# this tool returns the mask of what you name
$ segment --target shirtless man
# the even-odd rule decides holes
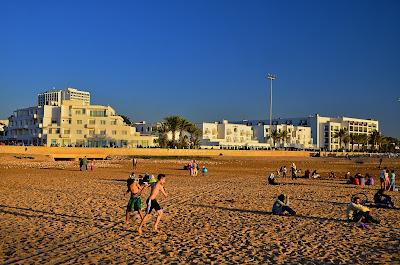
[[[165,197],[167,197],[167,194],[165,190],[163,185],[165,184],[166,178],[165,174],[159,174],[157,178],[158,180],[154,186],[152,186],[151,191],[150,197],[147,200],[147,206],[145,215],[138,229],[138,233],[142,235],[142,228],[143,226],[151,216],[150,215],[151,212],[154,208],[157,212],[157,218],[155,222],[153,227],[153,231],[156,232],[158,231],[158,225],[161,219],[163,212],[162,208],[161,208],[156,199],[160,191],[164,196]]]
[[[130,214],[132,211],[138,213],[136,217],[139,217],[141,221],[143,220],[143,216],[141,212],[142,203],[141,199],[141,195],[144,190],[145,190],[146,186],[146,185],[141,186],[138,179],[135,178],[135,174],[133,172],[129,177],[127,181],[127,184],[128,188],[126,192],[126,193],[130,193],[130,198],[127,205],[125,223],[128,224],[129,220]]]

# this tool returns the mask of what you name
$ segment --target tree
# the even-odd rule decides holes
[[[271,134],[270,138],[271,137],[273,141],[273,147],[275,147],[276,141],[280,139],[280,134],[277,130],[273,130],[271,133]]]
[[[378,141],[380,140],[381,136],[379,132],[375,130],[374,130],[369,137],[369,141],[371,145],[373,150],[376,149]]]
[[[351,146],[351,151],[354,151],[354,143],[356,142],[356,138],[357,134],[352,133],[349,135],[349,139]]]
[[[368,142],[369,138],[367,134],[360,134],[359,137],[360,139],[359,140],[362,145],[362,149],[365,150],[366,145],[368,145]]]
[[[289,137],[290,136],[287,130],[284,130],[280,132],[279,135],[279,139],[282,139],[283,141],[284,146],[286,144]]]
[[[186,131],[190,134],[190,148],[198,148],[200,145],[200,137],[202,136],[202,132],[201,131],[198,127],[193,124],[191,124],[187,129]]]
[[[169,116],[164,119],[167,126],[170,132],[171,130],[172,134],[172,141],[174,144],[175,147],[176,145],[176,132],[180,130],[183,118],[179,116]]]
[[[124,123],[128,124],[126,125],[131,125],[132,123],[128,117],[124,115],[118,115],[121,116],[123,119]]]
[[[343,143],[345,138],[348,138],[348,133],[347,129],[343,128],[342,128],[334,134],[334,138],[338,138],[339,140],[339,146],[340,148],[338,149],[342,148],[342,143]],[[347,139],[346,141],[348,142]]]
[[[158,141],[159,146],[162,148],[166,148],[168,145],[168,135],[167,135],[170,130],[169,129],[167,124],[163,122],[155,128],[155,132],[156,130],[159,134]]]

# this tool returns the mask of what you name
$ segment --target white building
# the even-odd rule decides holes
[[[69,100],[63,99],[61,105],[43,105],[16,110],[9,119],[9,125],[6,129],[4,139],[9,142],[22,143],[26,145],[69,146],[106,147],[152,147],[156,146],[156,137],[148,135],[143,136],[136,132],[135,128],[125,124],[122,117],[116,114],[115,110],[111,106],[95,105],[87,105],[86,100]]]
[[[339,140],[336,136],[336,133],[343,128],[347,130],[349,134],[361,134],[370,135],[374,131],[379,131],[379,122],[376,120],[345,117],[328,117],[317,114],[308,117],[277,119],[272,121],[272,125],[282,125],[284,124],[289,125],[311,127],[311,136],[314,145],[318,148],[332,151],[340,149]],[[238,123],[244,124],[252,126],[260,123],[269,124],[268,120],[261,121],[259,120],[245,120]],[[349,149],[349,142],[345,148]]]
[[[226,119],[221,122],[216,122],[212,123],[206,122],[195,124],[202,132],[202,138],[199,144],[204,147],[232,148],[238,149],[245,148],[266,149],[270,147],[269,144],[261,143],[255,139],[254,139],[252,127],[247,125],[239,124],[235,124],[229,123]]]
[[[81,91],[74,88],[67,88],[63,90],[58,89],[54,89],[38,94],[38,106],[48,105],[57,106],[61,106],[64,100],[78,100],[84,102],[85,105],[90,105],[90,93],[85,91]]]
[[[269,137],[270,133],[270,125],[266,125],[262,123],[258,123],[257,125],[252,125],[253,132],[254,134],[254,138],[261,142],[274,144],[275,147],[280,147],[300,149],[314,149],[317,147],[313,144],[313,140],[311,136],[311,128],[306,126],[297,126],[284,124],[276,125],[272,125],[272,129],[271,133],[275,130],[280,136],[285,135],[285,137],[281,137],[275,141]],[[286,134],[282,133],[286,131]]]

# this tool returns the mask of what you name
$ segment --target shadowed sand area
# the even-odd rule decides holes
[[[324,177],[332,170],[342,177],[346,171],[374,174],[377,181],[377,159],[354,159],[350,161],[338,158],[328,158],[218,157],[200,161],[208,167],[209,173],[204,177],[188,177],[187,172],[181,169],[188,160],[139,159],[137,173],[167,173],[166,189],[170,197],[159,200],[165,211],[158,234],[151,233],[152,218],[142,236],[137,235],[137,222],[133,218],[127,229],[123,222],[128,196],[123,195],[126,189],[126,178],[131,171],[131,161],[123,160],[96,161],[95,172],[80,172],[73,161],[47,161],[45,157],[34,157],[30,159],[18,159],[11,155],[2,154],[0,158],[0,263],[13,264],[50,263],[54,264],[135,263],[174,263],[187,264],[221,263],[328,264],[365,264],[370,263],[399,264],[400,224],[400,209],[372,209],[374,214],[383,221],[381,225],[371,225],[365,231],[345,222],[345,208],[352,194],[363,191],[360,187],[345,184],[342,180],[277,179],[284,185],[270,186],[265,185],[265,175],[283,165],[289,166],[293,160],[301,170],[317,168]],[[297,216],[275,216],[270,214],[273,198],[282,192],[290,195],[291,205],[297,212]],[[400,160],[384,159],[383,165],[400,172]],[[371,200],[378,186],[363,189]],[[400,194],[395,192],[388,192],[394,197],[396,204],[400,207]]]

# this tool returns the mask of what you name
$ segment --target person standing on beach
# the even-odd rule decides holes
[[[384,189],[385,189],[385,180],[386,170],[387,168],[385,167],[384,169],[380,171],[380,183],[381,187],[379,188]]]
[[[94,160],[93,158],[90,162],[90,170],[93,171],[94,169]]]
[[[379,169],[381,169],[382,161],[383,163],[383,159],[382,156],[379,160],[378,170]]]
[[[86,171],[88,169],[87,166],[88,161],[86,155],[82,160],[82,171]]]
[[[296,163],[292,163],[291,170],[291,174],[292,180],[295,179],[297,179],[297,168],[295,164]]]
[[[150,196],[147,200],[147,206],[145,215],[141,222],[141,223],[138,229],[138,232],[141,236],[142,232],[142,228],[143,226],[147,221],[150,217],[150,213],[154,208],[157,212],[157,217],[153,227],[153,231],[156,232],[158,231],[158,225],[160,221],[163,214],[163,211],[161,207],[158,203],[157,201],[157,197],[160,192],[166,197],[168,196],[165,190],[164,186],[166,179],[166,178],[165,174],[159,174],[157,178],[158,179],[157,183],[153,186],[152,185]]]
[[[287,174],[287,170],[286,166],[283,166],[282,173],[283,178],[286,178]]]
[[[133,157],[132,162],[133,170],[136,170],[138,161],[137,158]]]

